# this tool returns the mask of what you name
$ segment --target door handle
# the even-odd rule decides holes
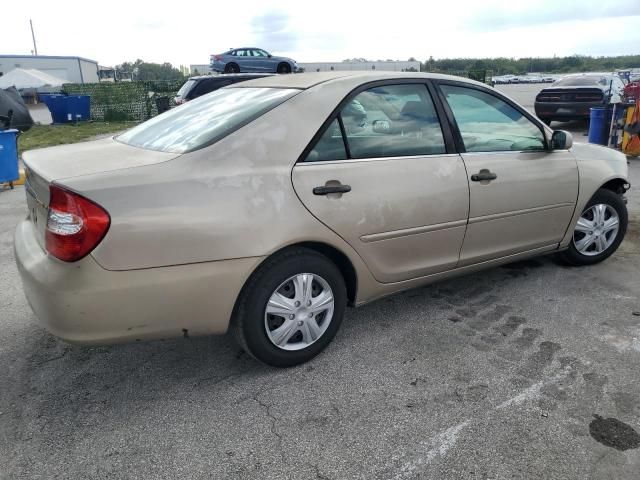
[[[486,169],[481,169],[479,173],[476,174],[472,174],[471,179],[472,181],[476,182],[485,181],[489,181],[497,179],[497,174],[493,173]]]
[[[324,186],[320,186],[313,188],[313,195],[325,195],[335,193],[347,193],[351,191],[351,185],[326,185]]]

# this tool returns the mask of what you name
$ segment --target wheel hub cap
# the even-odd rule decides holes
[[[588,256],[593,256],[601,254],[613,244],[617,236],[619,228],[619,218],[617,212],[611,206],[604,204],[597,204],[588,208],[583,212],[576,225],[574,232],[573,241],[576,248],[581,254]]]
[[[265,310],[265,327],[268,338],[276,347],[286,350],[299,350],[307,347],[317,341],[326,331],[332,319],[334,308],[334,300],[333,293],[328,283],[318,275],[307,273],[301,273],[288,278],[272,293]]]

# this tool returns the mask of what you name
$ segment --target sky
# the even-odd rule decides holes
[[[280,0],[205,1],[171,2],[70,0],[61,3],[48,0],[30,0],[28,9],[13,1],[2,7],[2,37],[0,41],[0,54],[30,54],[33,48],[28,19],[33,20],[39,54],[81,56],[98,61],[101,65],[110,66],[139,58],[149,62],[169,62],[175,65],[208,64],[210,55],[234,48],[250,46],[263,48],[274,54],[288,56],[299,62],[340,61],[347,58],[388,59],[407,60],[410,56],[423,61],[428,58],[543,57],[574,55],[608,56],[640,53],[640,0],[513,0],[399,1],[323,0],[319,2]]]

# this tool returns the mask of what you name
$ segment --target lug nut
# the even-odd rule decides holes
[[[307,303],[307,306],[311,306],[312,303],[310,299]]]
[[[295,317],[295,315],[294,314],[290,314],[289,317],[289,319],[293,320]]]
[[[297,325],[300,326],[304,325],[303,324],[303,321],[298,321]]]
[[[297,301],[294,303],[295,307],[299,307],[300,306],[300,302],[298,301]]]

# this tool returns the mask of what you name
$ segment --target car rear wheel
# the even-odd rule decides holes
[[[230,63],[226,65],[224,71],[226,73],[240,73],[240,69],[238,65],[234,63]]]
[[[599,189],[587,204],[575,226],[572,242],[567,250],[561,254],[561,258],[568,263],[575,266],[596,264],[606,259],[616,251],[623,239],[627,230],[628,215],[626,206],[621,196],[609,190]]]
[[[234,323],[237,338],[242,347],[256,359],[275,367],[289,367],[306,362],[321,352],[333,339],[342,321],[346,304],[346,286],[340,271],[329,259],[314,251],[302,248],[295,248],[282,253],[266,261],[251,278],[245,287],[238,302]]]
[[[291,67],[289,64],[285,63],[279,63],[277,69],[277,73],[282,74],[287,74],[291,73]]]

